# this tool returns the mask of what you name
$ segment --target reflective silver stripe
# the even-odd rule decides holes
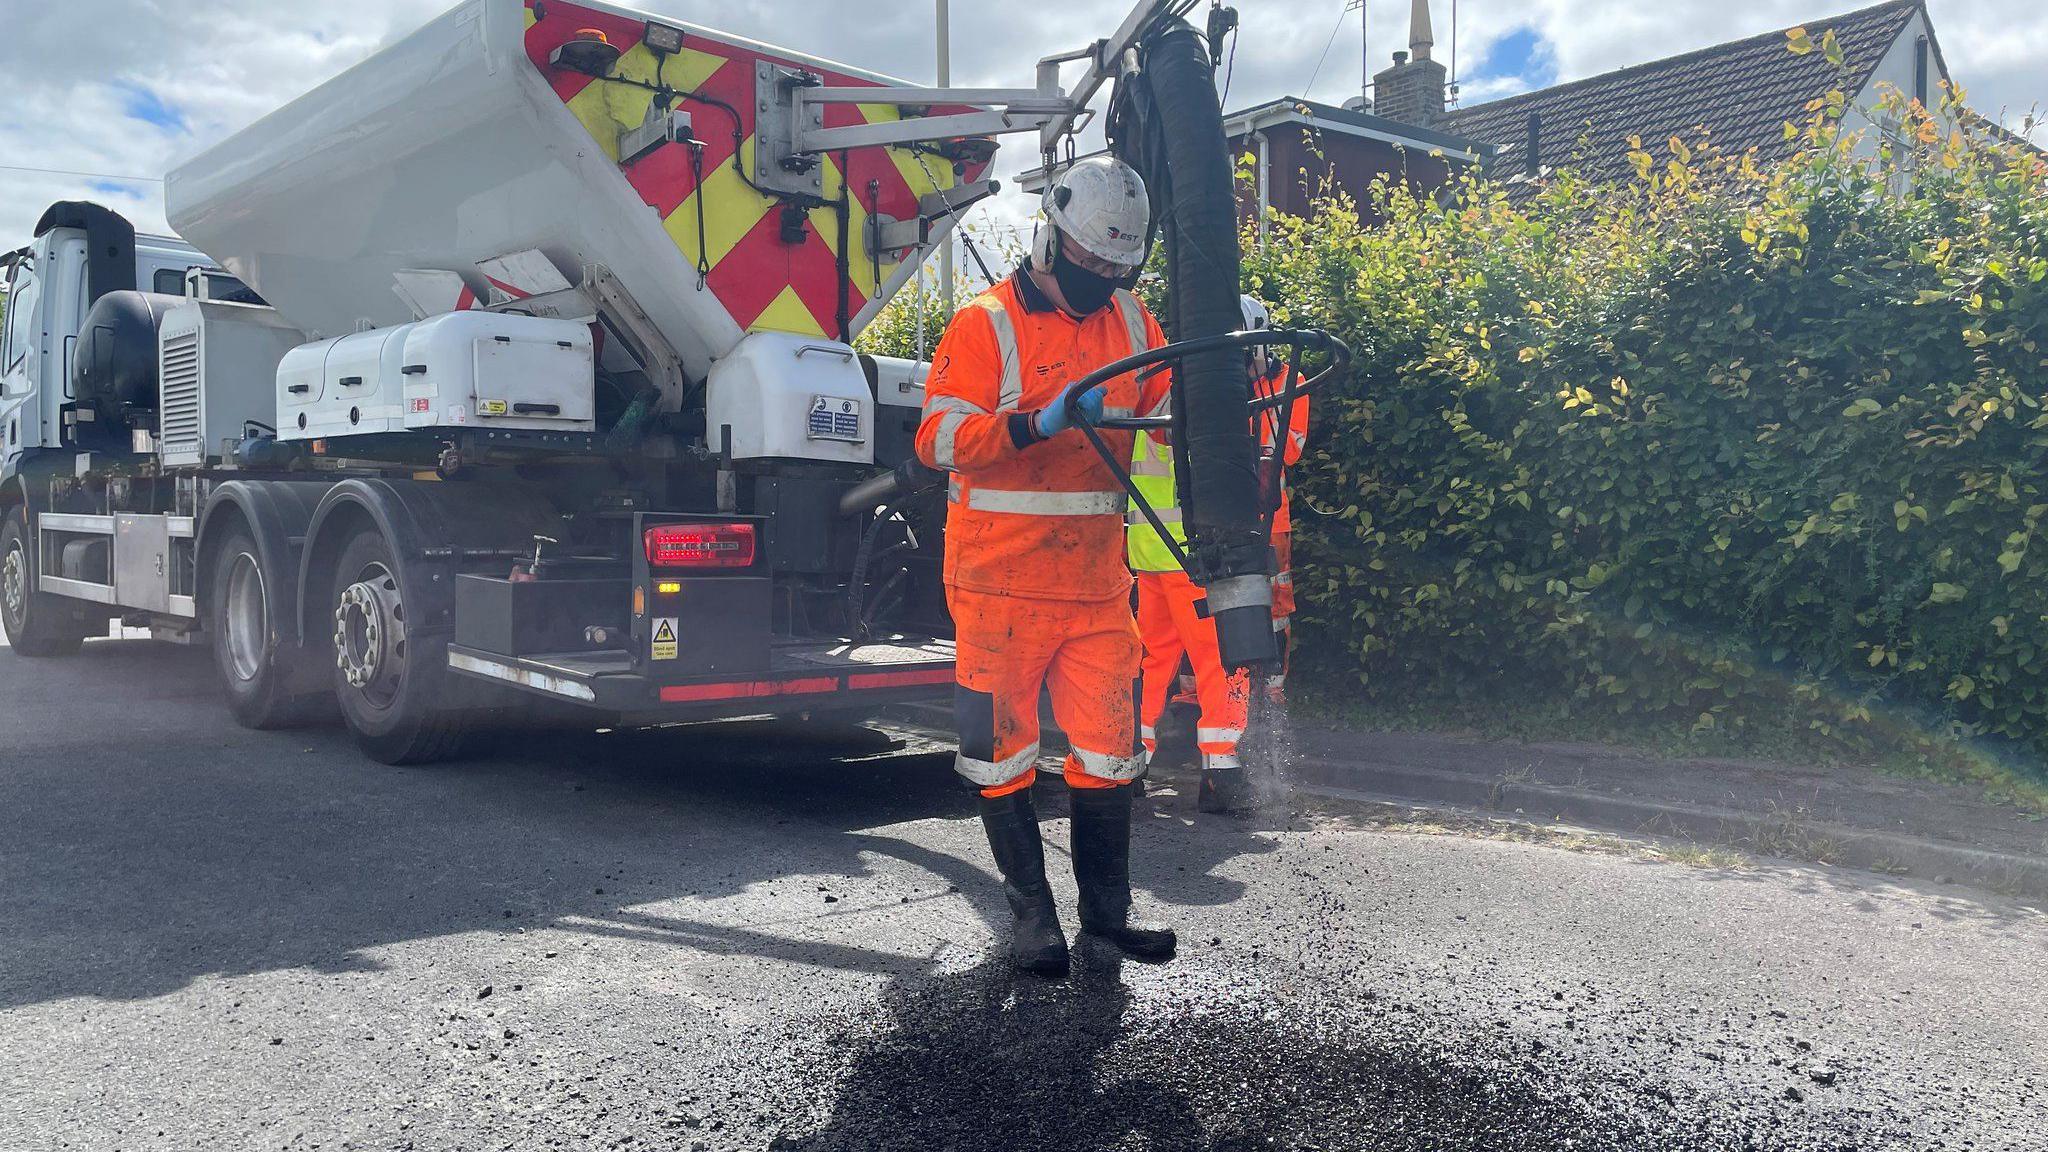
[[[934,440],[934,458],[939,467],[950,470],[956,466],[956,444],[958,432],[968,415],[988,415],[987,409],[958,396],[928,394],[923,409],[923,416],[928,419],[935,414],[942,414]]]
[[[948,492],[949,502],[958,503],[963,502],[964,484],[958,476],[951,476],[948,481]]]
[[[1157,736],[1156,729],[1152,726],[1140,726],[1140,737],[1144,740],[1156,740]]]
[[[1115,303],[1127,329],[1131,353],[1135,355],[1149,349],[1150,345],[1142,308],[1135,296],[1127,290],[1119,290],[1114,294]]]
[[[971,413],[950,411],[940,416],[934,438],[933,455],[934,461],[938,467],[949,471],[957,467],[956,454],[957,435]]]
[[[998,346],[1001,365],[998,411],[1016,411],[1021,403],[1023,394],[1020,358],[1014,323],[1006,308],[992,297],[983,296],[976,301],[989,316]]]
[[[1291,617],[1283,616],[1274,617],[1274,626],[1273,630],[1277,633],[1285,633],[1289,630]]]
[[[1284,689],[1286,678],[1284,674],[1276,674],[1268,677],[1266,681],[1266,686],[1269,692],[1278,692]]]
[[[1242,739],[1244,733],[1242,729],[1224,728],[1197,728],[1197,743],[1222,743],[1235,744]]]
[[[1134,780],[1143,773],[1146,759],[1142,756],[1124,755],[1118,756],[1074,748],[1073,754],[1079,762],[1084,774],[1097,779],[1116,781]]]
[[[1033,767],[1040,754],[1040,745],[1035,743],[1002,761],[992,762],[973,759],[962,754],[956,755],[956,772],[971,782],[985,788],[998,786],[1011,782]]]
[[[1149,411],[1143,414],[1147,417],[1156,417],[1168,415],[1171,410],[1171,392],[1163,396],[1157,404]]]
[[[1178,524],[1183,522],[1183,515],[1181,509],[1177,507],[1155,508],[1154,512],[1162,524]],[[1143,512],[1132,506],[1126,513],[1126,521],[1129,526],[1150,525]]]
[[[1214,754],[1204,753],[1203,758],[1203,766],[1204,770],[1212,771],[1242,768],[1242,762],[1239,757],[1233,754]]]
[[[927,417],[935,412],[954,412],[985,415],[989,414],[987,409],[961,397],[950,395],[929,395],[922,410]]]
[[[1135,452],[1129,475],[1134,476],[1172,477],[1174,473],[1171,450],[1167,447],[1163,458],[1160,449],[1167,446],[1156,445],[1148,435],[1141,433],[1138,442],[1139,451]]]
[[[1106,406],[1103,410],[1103,418],[1120,420],[1132,418],[1135,414],[1134,409],[1128,407]]]
[[[1274,586],[1283,587],[1292,587],[1294,583],[1292,571],[1284,571],[1272,577]]]
[[[1270,607],[1272,588],[1270,578],[1262,576],[1241,576],[1217,582],[1208,587],[1206,597],[1212,614],[1244,607]]]
[[[1124,515],[1127,496],[1121,492],[1059,492],[1015,491],[975,488],[966,493],[966,506],[974,510],[1018,515],[1057,516]]]

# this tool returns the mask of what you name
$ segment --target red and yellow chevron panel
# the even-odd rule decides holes
[[[781,201],[756,193],[742,175],[755,141],[755,67],[759,60],[816,71],[831,86],[873,86],[877,82],[700,35],[688,34],[682,51],[664,61],[642,43],[645,27],[641,20],[560,0],[526,0],[526,53],[605,153],[617,161],[619,134],[641,125],[654,93],[638,85],[607,82],[549,65],[550,53],[583,29],[598,29],[621,53],[614,75],[648,84],[659,81],[686,94],[677,105],[692,114],[695,136],[705,143],[702,186],[697,183],[688,146],[664,145],[621,170],[640,197],[659,214],[681,254],[694,265],[702,251],[710,266],[707,285],[741,328],[833,337],[838,336],[840,222],[835,206],[810,209],[802,243],[782,240]],[[846,187],[852,194],[847,315],[856,317],[880,289],[863,227],[870,214],[881,213],[900,220],[916,216],[919,197],[955,183],[951,162],[893,147],[849,151],[843,173],[836,154],[826,159],[823,195],[835,202]],[[833,105],[826,108],[827,128],[895,119],[897,109],[880,105]],[[898,265],[885,257],[879,281],[886,283]],[[967,169],[966,180],[979,179],[985,166]],[[703,200],[703,236],[698,233],[698,198]]]

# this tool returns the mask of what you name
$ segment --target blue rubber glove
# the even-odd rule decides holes
[[[1069,415],[1069,401],[1077,384],[1068,387],[1053,404],[1043,409],[1034,416],[1033,429],[1041,439],[1049,438],[1069,429],[1072,425]],[[1106,395],[1105,386],[1097,386],[1080,397],[1078,407],[1081,420],[1093,426],[1102,419]]]

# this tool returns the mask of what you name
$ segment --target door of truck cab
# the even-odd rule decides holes
[[[23,450],[58,446],[60,406],[67,398],[70,362],[86,308],[86,241],[82,232],[71,229],[49,231],[15,260],[7,279],[9,287],[4,329],[0,329],[0,458],[11,472]]]

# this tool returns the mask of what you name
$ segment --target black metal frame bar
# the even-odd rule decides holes
[[[1100,429],[1142,431],[1165,429],[1173,431],[1177,483],[1188,474],[1182,423],[1184,406],[1176,405],[1166,416],[1107,419],[1093,424],[1082,418],[1079,407],[1081,397],[1100,384],[1136,370],[1142,379],[1174,368],[1186,357],[1220,350],[1259,347],[1289,349],[1287,382],[1280,392],[1269,398],[1252,398],[1248,409],[1253,416],[1272,413],[1284,428],[1285,417],[1276,413],[1290,411],[1294,402],[1348,369],[1352,356],[1349,347],[1326,331],[1257,329],[1167,344],[1108,364],[1083,378],[1067,392],[1069,422],[1080,428],[1100,458],[1108,465],[1124,490],[1184,570],[1192,571],[1187,553],[1174,538],[1131,478],[1128,459],[1118,461],[1100,434]],[[1329,353],[1330,364],[1304,381],[1300,376],[1297,364],[1304,350]],[[1283,468],[1284,450],[1277,452],[1268,467],[1276,471]],[[1264,521],[1270,534],[1271,517],[1276,509],[1264,509]]]

